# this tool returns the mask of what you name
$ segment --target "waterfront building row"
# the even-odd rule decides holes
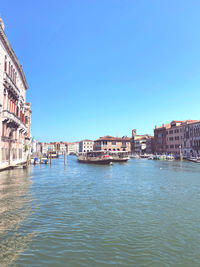
[[[90,152],[94,150],[97,151],[97,150],[112,151],[126,151],[130,153],[131,151],[131,143],[130,145],[131,138],[125,136],[123,137],[104,136],[94,141],[93,140],[85,139],[79,142],[53,142],[49,143],[43,142],[39,142],[34,139],[32,139],[31,150],[32,156],[41,154],[46,155],[51,151],[61,155],[65,153],[70,154],[77,154],[80,152]]]
[[[117,137],[109,136],[110,135],[102,137],[94,141],[94,150],[96,151],[100,150],[109,151],[125,151],[130,153],[131,151],[131,138],[130,138],[126,136],[121,137]]]
[[[67,142],[39,143],[40,146],[39,151],[44,154],[47,154],[49,150],[55,151],[59,154],[65,154],[63,153],[74,154],[78,154],[79,152],[102,151],[125,151],[129,153],[136,154],[170,154],[178,158],[183,157],[184,158],[200,156],[200,120],[186,120],[182,121],[174,120],[170,123],[159,126],[160,127],[155,126],[154,133],[154,137],[148,134],[138,135],[136,129],[132,130],[132,137],[130,138],[126,136],[120,137],[115,137],[107,135],[94,140],[85,139],[79,142],[73,142],[71,143]]]
[[[79,151],[79,142],[71,142],[73,143],[65,142],[49,142],[51,143],[43,142],[38,142],[37,140],[33,139],[32,140],[31,147],[31,151],[32,157],[37,156],[44,155],[48,155],[49,152],[53,152],[59,154],[57,155],[72,154],[77,154]]]
[[[140,154],[138,155],[145,154],[152,154],[154,152],[153,145],[153,137],[148,134],[140,135],[137,134],[137,130],[135,129],[132,130],[131,145],[131,153],[134,154]]]
[[[175,120],[170,123],[164,124],[159,127],[156,126],[154,130],[154,149],[156,153],[161,154],[173,154],[177,158],[183,157],[186,158],[193,156],[200,156],[200,120],[193,120],[177,121]]]
[[[25,162],[27,158],[30,153],[30,148],[31,134],[30,130],[31,126],[31,116],[32,112],[30,103],[26,103],[26,92],[28,87],[24,73],[22,67],[17,58],[4,31],[4,25],[2,19],[0,19],[0,125],[1,123],[0,132],[0,169]]]

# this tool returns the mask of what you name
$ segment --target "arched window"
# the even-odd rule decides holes
[[[9,77],[11,74],[11,66],[9,61]]]
[[[16,115],[19,117],[19,107],[17,105]]]
[[[7,57],[5,56],[4,69],[5,72],[7,72]]]
[[[14,67],[12,67],[12,80],[14,80]]]
[[[13,66],[11,64],[11,79],[13,79]]]

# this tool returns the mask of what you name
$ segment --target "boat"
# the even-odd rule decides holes
[[[32,158],[30,163],[34,165],[39,164],[48,164],[48,158],[46,157],[40,158],[34,157],[36,158]]]
[[[190,157],[192,158],[187,158],[187,160],[192,161],[190,162],[200,163],[200,158],[198,157],[199,158],[195,157]]]
[[[176,158],[172,155],[167,155],[167,158],[165,158],[169,161],[172,161]]]
[[[137,154],[132,154],[130,157],[130,158],[135,159],[140,159],[140,156]]]
[[[164,154],[160,156],[160,160],[166,160],[167,158],[168,157]]]
[[[160,160],[160,157],[162,156],[158,155],[154,155],[153,158],[155,160]]]
[[[126,162],[130,159],[128,153],[129,152],[123,151],[109,151],[109,155],[111,156],[112,160],[112,162]]]
[[[77,157],[78,162],[82,163],[93,164],[101,164],[105,165],[107,164],[111,164],[112,160],[112,157],[105,151],[93,151],[91,152],[85,152],[79,153],[78,158]]]
[[[140,158],[144,159],[148,159],[149,157],[149,155],[147,154],[142,154],[141,153]]]
[[[58,158],[58,153],[55,151],[49,151],[48,154],[48,158],[53,158],[51,159],[55,158]]]
[[[164,155],[153,155],[153,159],[156,160],[166,160],[167,158],[167,156],[163,154]]]

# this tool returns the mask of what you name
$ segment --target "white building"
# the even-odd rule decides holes
[[[39,152],[38,149],[38,141],[36,139],[32,138],[31,143],[31,154],[37,154]]]
[[[68,143],[68,152],[69,156],[71,154],[78,154],[79,152],[79,142],[75,142],[71,143]]]
[[[61,141],[58,145],[58,152],[60,155],[64,155],[67,151],[67,144],[66,144],[62,142]]]
[[[1,123],[0,132],[0,168],[8,167],[8,166],[17,164],[25,162],[29,153],[30,149],[25,142],[25,138],[29,138],[30,135],[28,127],[30,126],[26,119],[26,91],[28,87],[22,67],[17,58],[5,34],[4,29],[4,24],[0,18],[0,125]]]
[[[79,152],[88,152],[93,151],[94,143],[94,141],[86,139],[84,140],[83,140],[79,142]]]

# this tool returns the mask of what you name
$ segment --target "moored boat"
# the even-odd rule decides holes
[[[131,157],[129,158],[136,159],[140,159],[140,156],[137,154],[133,154],[129,156]]]
[[[167,159],[168,161],[172,161],[176,158],[172,155],[167,155]]]
[[[53,158],[51,159],[55,158],[58,158],[58,153],[55,151],[51,151],[49,152],[48,153],[48,158]]]
[[[126,162],[130,159],[128,153],[129,152],[123,151],[112,151],[110,152],[109,153],[110,157],[111,155],[112,161],[113,162]]]
[[[192,158],[188,158],[186,159],[192,162],[199,163],[200,163],[200,158],[194,157],[190,157]]]
[[[112,162],[112,158],[107,152],[103,151],[93,151],[91,152],[87,152],[79,153],[78,158],[77,157],[78,162],[82,163],[93,164],[105,164],[103,165],[110,164]]]

